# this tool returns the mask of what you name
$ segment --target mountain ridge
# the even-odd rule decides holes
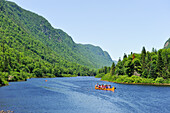
[[[85,46],[81,46],[84,44],[76,44],[73,40],[71,36],[70,36],[62,30],[60,29],[53,28],[49,22],[43,17],[37,14],[26,10],[21,8],[21,7],[16,4],[12,2],[2,0],[1,2],[4,2],[3,6],[1,6],[1,10],[4,10],[5,12],[8,16],[10,18],[16,23],[20,26],[27,32],[37,39],[39,40],[50,48],[55,51],[61,56],[67,60],[73,62],[90,67],[95,68],[99,68],[106,65],[106,66],[110,66],[112,64],[112,60],[110,56],[107,52],[105,52],[99,47],[91,45],[90,48],[91,50],[88,49],[87,44]],[[98,51],[97,55],[96,52],[94,50]]]

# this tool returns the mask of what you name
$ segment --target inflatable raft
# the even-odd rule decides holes
[[[114,87],[110,88],[100,88],[95,85],[95,89],[100,90],[106,90],[113,91],[117,88]]]

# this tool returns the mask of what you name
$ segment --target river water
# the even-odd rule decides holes
[[[11,82],[9,86],[0,87],[0,110],[6,110],[4,111],[10,110],[16,113],[170,113],[170,87],[153,86],[135,85],[128,85],[118,84],[102,81],[99,79],[92,77],[72,77],[70,78],[35,78],[29,79],[25,82]],[[110,84],[118,88],[114,92],[110,91],[95,90],[94,86],[96,83],[103,84]],[[47,82],[44,81],[47,80]]]

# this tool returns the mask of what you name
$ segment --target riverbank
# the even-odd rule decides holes
[[[115,82],[113,83],[124,84],[139,85],[147,85],[162,86],[170,86],[170,82],[169,78],[168,80],[166,80],[161,77],[156,78],[155,80],[150,78],[142,78],[138,76],[132,75],[134,76],[128,77],[127,75],[123,75],[117,76],[118,75],[110,76],[110,74],[107,74],[101,78],[102,81]]]
[[[15,80],[11,81],[7,81],[3,79],[0,78],[0,87],[4,86],[8,86],[9,84],[9,82],[18,82],[27,81],[27,79],[31,79],[32,78],[28,78],[23,80],[19,80],[13,81]],[[78,75],[65,74],[61,74],[63,75],[59,77],[78,77]],[[57,78],[55,77],[31,77],[34,78]]]
[[[8,111],[1,110],[0,113],[14,113],[14,111],[6,110]]]
[[[111,82],[119,84],[133,85],[144,85],[157,86],[170,86],[170,84],[164,83],[132,83],[118,82],[110,81],[104,80],[100,80],[103,81]]]

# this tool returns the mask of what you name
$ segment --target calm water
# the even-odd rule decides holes
[[[0,110],[12,110],[16,113],[170,113],[170,87],[147,86],[135,85],[125,85],[106,82],[100,80],[92,77],[75,77],[71,78],[48,78],[46,83],[45,80],[47,79],[41,78],[30,79],[25,82],[12,82],[9,86],[1,87],[0,90]],[[108,91],[95,90],[93,86],[97,83],[110,84],[115,86],[117,88],[114,92]]]

